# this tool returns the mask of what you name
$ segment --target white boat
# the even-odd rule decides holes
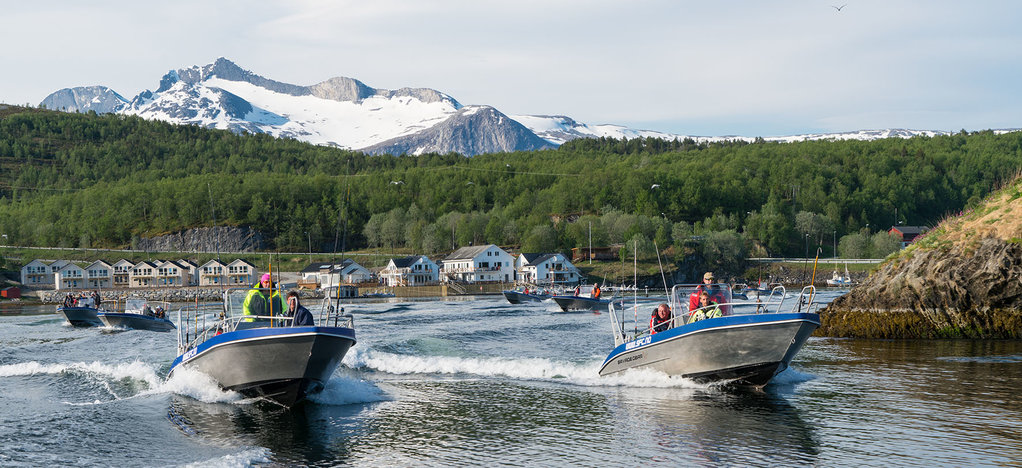
[[[827,280],[826,282],[828,286],[844,287],[853,285],[853,282],[848,271],[847,265],[845,265],[845,274],[842,276],[835,270],[832,275],[832,278]]]
[[[628,299],[612,302],[610,314],[616,346],[608,355],[599,371],[600,375],[609,375],[636,368],[656,369],[671,376],[685,377],[700,382],[727,382],[739,385],[764,386],[778,373],[786,369],[795,355],[821,322],[813,302],[815,287],[805,286],[789,309],[785,311],[785,289],[777,285],[765,301],[733,303],[728,285],[719,283],[714,291],[719,303],[704,308],[691,308],[690,295],[700,292],[701,285],[677,285],[672,290],[669,303],[673,314],[668,329],[656,333],[650,326],[650,315],[655,306],[647,302],[628,304]],[[630,317],[635,323],[626,324]]]
[[[314,326],[291,326],[291,317],[278,314],[267,316],[243,315],[242,306],[247,289],[226,290],[222,307],[189,307],[179,310],[178,356],[171,365],[170,375],[182,368],[195,369],[212,377],[221,387],[250,396],[265,398],[290,407],[322,389],[350,347],[356,343],[352,316],[336,313],[333,308],[323,307]]]

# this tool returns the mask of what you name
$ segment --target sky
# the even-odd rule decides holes
[[[53,91],[74,86],[105,85],[129,99],[147,89],[155,90],[166,71],[211,63],[222,56],[263,77],[306,86],[338,76],[355,78],[374,88],[428,87],[446,93],[464,104],[488,104],[507,114],[565,115],[587,124],[612,124],[690,136],[778,136],[891,128],[951,131],[1022,128],[1022,1],[875,0],[703,1],[675,0],[446,0],[294,0],[177,0],[172,2],[45,0],[1,0],[0,103],[36,105]]]

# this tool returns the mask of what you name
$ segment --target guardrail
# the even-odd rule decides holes
[[[807,262],[811,263],[816,262],[820,264],[880,264],[885,259],[854,259],[832,258],[821,258],[817,260],[814,258],[749,258],[746,260],[750,262],[767,263],[800,263]]]

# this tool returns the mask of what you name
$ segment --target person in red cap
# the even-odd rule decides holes
[[[262,276],[259,282],[250,290],[245,299],[243,305],[243,315],[250,316],[261,316],[265,317],[285,315],[287,310],[281,297],[278,291],[274,289],[270,274],[267,273]],[[252,322],[257,319],[249,317],[243,320],[247,322]]]

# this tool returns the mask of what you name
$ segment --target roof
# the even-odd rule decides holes
[[[486,244],[488,245],[462,247],[453,252],[442,260],[445,261],[449,261],[466,259],[465,260],[474,258],[491,247],[500,248],[493,244]]]
[[[415,255],[401,258],[396,258],[390,259],[394,264],[396,268],[405,268],[409,267],[418,261],[421,256]]]
[[[299,273],[318,273],[328,269],[331,273],[341,271],[354,265],[361,268],[363,267],[351,259],[345,259],[339,262],[316,262],[311,264]]]
[[[534,260],[546,254],[538,253],[523,253],[519,256],[524,258],[526,263],[530,264],[534,263]]]
[[[929,229],[924,226],[895,226],[890,229],[893,231],[895,230],[903,234],[921,234],[927,231]]]

